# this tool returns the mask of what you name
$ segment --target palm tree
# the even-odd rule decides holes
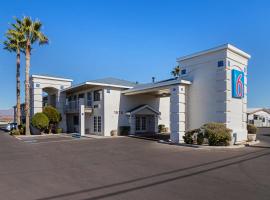
[[[29,82],[30,62],[30,58],[32,49],[32,45],[38,42],[40,46],[41,45],[46,44],[48,43],[48,39],[41,30],[42,26],[42,23],[38,20],[32,21],[31,17],[24,17],[22,20],[16,19],[18,25],[22,27],[22,31],[23,31],[26,42],[25,53],[26,64],[25,69],[25,107],[26,125],[25,123],[26,129],[26,134],[29,135],[30,133],[30,106],[29,108],[30,102],[30,86]]]
[[[171,74],[175,77],[179,77],[180,75],[180,66],[177,66],[174,68],[173,69],[171,72]]]
[[[6,36],[7,40],[3,42],[4,46],[4,49],[9,51],[10,52],[15,52],[16,54],[16,121],[19,126],[21,122],[21,115],[20,92],[20,59],[21,51],[23,51],[25,46],[24,44],[25,44],[24,36],[21,31],[21,27],[15,24],[12,24],[12,25],[14,29],[9,29],[6,34]]]

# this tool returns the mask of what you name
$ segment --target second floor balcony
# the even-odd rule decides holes
[[[79,102],[79,101],[68,101],[68,102],[65,106],[65,113],[79,113],[79,107],[80,109]],[[85,112],[87,113],[91,113],[92,111],[92,102],[86,101],[85,104]]]

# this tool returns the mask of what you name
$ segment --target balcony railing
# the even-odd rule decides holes
[[[79,113],[79,101],[69,101],[67,105],[65,105],[65,112],[68,113]],[[87,101],[85,107],[85,112],[92,112],[92,103]]]

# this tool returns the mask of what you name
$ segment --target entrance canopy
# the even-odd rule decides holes
[[[148,105],[141,105],[139,106],[138,106],[127,112],[125,113],[128,115],[143,114],[151,114],[160,115],[161,113],[150,106]]]

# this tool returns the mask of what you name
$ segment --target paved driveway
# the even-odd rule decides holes
[[[121,138],[79,140],[39,143],[29,143],[18,140],[0,131],[0,199],[40,200],[77,199],[81,200],[116,199],[126,200],[133,199],[153,199],[157,200],[172,199],[205,199],[209,200],[236,199],[265,199],[269,200],[270,196],[270,131],[265,129],[261,133],[260,138],[263,142],[256,147],[250,147],[238,149],[200,150],[195,148],[174,146],[162,144],[152,141],[125,137]]]

